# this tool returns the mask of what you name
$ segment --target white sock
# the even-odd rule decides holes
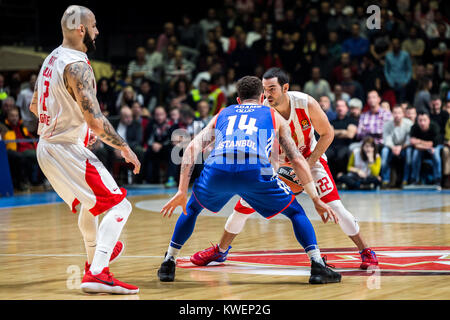
[[[82,206],[79,214],[78,225],[83,237],[85,247],[87,255],[88,264],[91,264],[95,253],[97,241],[98,217],[93,216],[84,206]]]
[[[222,249],[218,244],[219,252],[224,253],[226,252],[228,248],[226,249]]]
[[[178,255],[181,249],[177,249],[169,245],[167,252],[167,254],[164,260],[165,261],[166,261],[172,257],[175,261]]]
[[[115,245],[119,238],[123,228],[131,212],[132,207],[128,200],[124,199],[121,203],[112,208],[107,212],[100,225],[98,232],[98,237],[97,246],[90,270],[93,275],[101,273],[103,269],[109,265],[109,260]]]
[[[313,249],[308,251],[307,254],[311,261],[316,261],[314,262],[319,263],[324,266],[324,263],[321,256],[320,249],[316,248],[318,249]]]

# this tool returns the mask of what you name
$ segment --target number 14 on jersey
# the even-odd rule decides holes
[[[258,131],[258,127],[256,127],[256,118],[249,118],[248,124],[247,121],[248,116],[246,115],[241,115],[239,116],[238,129],[246,132],[244,134],[251,135]],[[228,116],[228,124],[226,132],[226,135],[232,135],[234,131],[234,129],[238,115]]]

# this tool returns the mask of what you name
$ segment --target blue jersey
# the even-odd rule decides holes
[[[210,155],[205,162],[205,166],[225,171],[233,172],[246,171],[264,168],[272,168],[269,160],[275,137],[276,130],[273,110],[269,107],[261,105],[231,105],[221,111],[217,117],[215,127],[215,145]]]

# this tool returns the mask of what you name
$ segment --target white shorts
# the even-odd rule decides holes
[[[58,195],[67,203],[74,213],[76,213],[76,206],[81,203],[86,208],[95,216],[100,214],[110,209],[122,201],[126,196],[126,190],[118,187],[110,173],[92,152],[82,145],[49,143],[42,138],[38,144],[36,153],[38,162],[42,171]]]
[[[327,161],[321,157],[311,168],[311,173],[321,200],[325,203],[329,203],[336,200],[340,200],[339,194],[333,178],[328,165]]]

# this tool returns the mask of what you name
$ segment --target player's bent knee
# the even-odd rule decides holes
[[[227,220],[226,224],[225,225],[225,231],[226,231],[233,234],[239,234],[242,230],[245,225],[246,221],[250,215],[251,214],[245,214],[238,212],[234,210]]]
[[[337,215],[339,220],[339,224],[344,233],[349,236],[353,236],[358,234],[360,230],[359,225],[356,219],[343,205],[341,201],[334,201],[327,204],[333,209],[333,210]]]
[[[119,210],[122,214],[126,214],[127,215],[131,214],[132,210],[132,206],[130,202],[125,198],[121,201],[121,202],[112,208],[111,210]]]

